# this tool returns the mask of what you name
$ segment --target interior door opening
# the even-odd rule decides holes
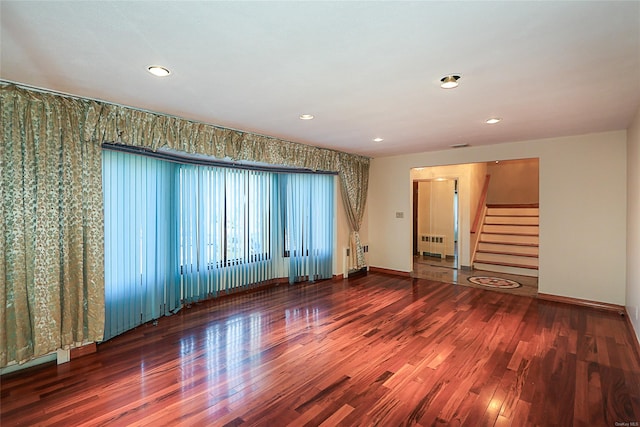
[[[539,233],[539,160],[535,158],[492,161],[488,162],[419,167],[410,170],[413,190],[413,246],[412,250],[413,266],[412,277],[434,280],[442,282],[468,285],[468,279],[475,275],[488,275],[516,281],[522,286],[509,291],[529,296],[537,294],[538,281]],[[453,241],[454,255],[444,259],[451,262],[453,268],[448,268],[436,251],[424,248],[425,242],[439,241],[439,237],[431,230],[425,232],[423,214],[426,205],[437,199],[425,196],[422,191],[427,182],[430,186],[455,178],[452,191],[453,197]],[[434,219],[430,218],[428,223],[433,224]]]
[[[414,262],[436,266],[457,269],[459,264],[458,259],[458,178],[434,178],[436,179],[416,180],[413,184],[413,195],[414,199],[413,208],[413,246]]]

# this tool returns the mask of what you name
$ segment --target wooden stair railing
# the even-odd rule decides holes
[[[483,187],[478,203],[476,210],[475,218],[471,228],[470,233],[471,241],[470,241],[472,250],[470,259],[471,261],[471,265],[472,267],[474,262],[480,237],[480,235],[477,231],[481,229],[484,221],[484,217],[486,213],[486,200],[490,179],[490,175],[486,174],[484,182]]]
[[[483,215],[485,209],[487,193],[491,175],[486,175],[482,191],[479,199],[473,224],[471,228],[471,233],[477,233],[480,221]]]

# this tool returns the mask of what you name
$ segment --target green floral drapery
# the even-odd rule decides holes
[[[0,194],[2,201],[0,235],[3,251],[0,264],[0,366],[13,361],[20,362],[77,342],[102,340],[104,309],[104,237],[101,181],[101,142],[114,142],[156,150],[165,148],[193,154],[202,154],[224,159],[254,161],[317,170],[335,171],[339,172],[345,208],[356,239],[366,199],[369,165],[368,158],[205,124],[102,102],[37,91],[0,81],[1,126],[0,131]],[[364,262],[360,246],[356,251],[359,265]]]
[[[366,200],[366,192],[361,191],[362,188],[368,188],[368,165],[361,164],[362,170],[357,173],[352,175],[349,179],[341,179],[342,185],[342,197],[349,224],[352,230],[349,245],[351,253],[356,255],[350,257],[351,263],[350,268],[355,269],[359,269],[366,266],[363,249],[360,238],[359,232],[365,208]]]
[[[3,87],[0,99],[1,122],[0,135],[0,197],[2,201],[0,229],[0,243],[3,252],[0,264],[0,318],[0,367],[12,361],[21,362],[74,343],[101,339],[104,320],[103,224],[101,178],[101,144],[85,135],[96,123],[86,118],[91,109],[91,103],[40,93],[32,93],[12,87]]]

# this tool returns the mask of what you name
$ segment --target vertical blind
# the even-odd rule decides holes
[[[145,157],[111,151],[103,151],[103,183],[105,222],[105,340],[143,323],[159,317],[179,307],[179,279],[176,267],[176,241],[175,210],[172,196],[175,178],[176,164]]]
[[[287,201],[283,208],[285,219],[285,250],[289,257],[289,283],[307,279],[312,281],[316,279],[330,277],[332,273],[333,229],[327,222],[333,215],[334,210],[333,195],[334,185],[332,177],[325,175],[290,174],[281,176],[283,197]]]
[[[273,204],[271,188],[275,175],[267,172],[215,167],[191,166],[181,166],[180,172],[179,203],[180,266],[184,284],[184,301],[196,301],[214,296],[223,291],[246,286],[274,278],[271,260],[271,212],[277,207]]]
[[[105,150],[103,154],[103,178],[105,217],[105,340],[143,323],[178,310],[182,304],[214,297],[219,293],[246,287],[275,278],[288,277],[290,282],[330,278],[332,274],[335,212],[334,199],[334,176],[323,174],[287,173],[175,163],[128,153]]]

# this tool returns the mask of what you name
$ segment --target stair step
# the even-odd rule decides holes
[[[487,210],[487,215],[494,216],[532,216],[539,217],[539,208],[495,208],[489,207]]]
[[[514,246],[535,247],[539,247],[538,240],[538,236],[522,236],[512,235],[490,234],[483,234],[478,243],[495,244]],[[517,238],[527,239],[532,241],[516,241]]]
[[[474,269],[536,277],[538,276],[539,233],[539,210],[537,205],[509,206],[500,205],[488,206],[481,232],[473,265]]]
[[[520,245],[521,244],[513,245],[509,244],[491,243],[484,242],[480,241],[478,245],[477,252],[487,252],[505,254],[528,256],[532,256],[537,257],[539,252],[538,250],[538,246]]]
[[[495,266],[514,267],[514,268],[527,269],[537,270],[538,268],[537,266],[533,266],[513,263],[507,263],[499,262],[487,261],[479,260],[474,263],[474,265],[477,264],[483,264]]]
[[[499,225],[485,224],[482,229],[483,233],[511,234],[514,235],[539,235],[539,226],[533,225]]]
[[[534,246],[538,246],[539,242],[539,237],[532,235],[520,235],[498,234],[484,234],[484,233],[480,235],[479,243],[487,243],[508,244],[513,245]]]
[[[538,258],[534,256],[526,256],[506,254],[501,254],[477,251],[475,261],[478,262],[490,264],[496,264],[512,266],[523,268],[538,268]]]
[[[485,216],[485,224],[508,225],[539,225],[539,218],[536,216]]]
[[[474,263],[473,267],[475,271],[476,270],[495,272],[525,276],[532,277],[538,277],[538,270],[529,268],[522,268],[510,266],[498,265],[486,263]]]

